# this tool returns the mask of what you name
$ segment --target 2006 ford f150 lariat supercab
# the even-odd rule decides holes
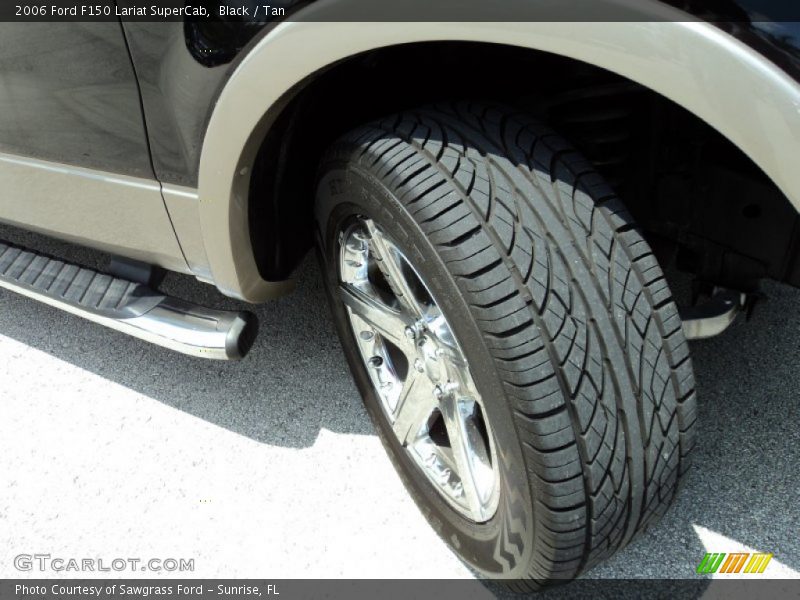
[[[315,245],[347,362],[387,451],[419,507],[445,542],[478,572],[524,590],[575,577],[621,549],[664,513],[680,487],[697,434],[695,389],[688,340],[717,335],[759,298],[759,282],[767,278],[800,287],[800,26],[768,12],[775,3],[750,0],[709,2],[592,0],[594,11],[628,11],[625,18],[514,18],[517,10],[589,4],[498,0],[478,18],[464,17],[466,2],[415,3],[414,19],[376,18],[374,1],[287,2],[264,18],[221,16],[208,1],[209,15],[151,22],[126,16],[95,20],[5,22],[0,27],[0,221],[108,253],[115,258],[104,272],[0,242],[0,286],[142,339],[206,359],[242,359],[256,334],[250,313],[212,310],[159,293],[153,274],[163,269],[193,275],[235,298],[257,304],[291,291],[293,269]],[[694,300],[677,307],[664,273],[691,277]],[[342,20],[340,8],[372,10],[369,19]],[[217,2],[232,9],[256,2]]]

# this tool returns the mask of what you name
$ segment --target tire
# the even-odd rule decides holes
[[[459,556],[485,576],[506,580],[513,589],[527,591],[574,578],[615,553],[663,515],[676,495],[693,446],[696,411],[693,371],[680,319],[660,266],[625,208],[596,171],[569,144],[545,126],[503,107],[463,103],[409,111],[362,127],[337,142],[322,163],[316,201],[319,249],[334,318],[355,380],[389,454],[408,489],[431,525]],[[466,358],[491,428],[500,485],[499,507],[487,522],[476,522],[455,511],[430,484],[399,441],[384,413],[343,302],[337,296],[343,224],[356,217],[369,219],[382,226],[439,303]]]

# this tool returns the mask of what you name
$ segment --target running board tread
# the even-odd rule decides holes
[[[251,313],[209,309],[159,293],[142,284],[84,267],[0,241],[0,287],[10,290],[130,335],[189,355],[218,360],[236,360],[244,357],[252,345],[257,329],[257,320]]]

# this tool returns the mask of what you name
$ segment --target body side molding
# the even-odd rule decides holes
[[[213,283],[202,238],[198,209],[198,195],[196,189],[172,184],[162,184],[161,192],[177,238],[191,272],[200,280],[209,283]]]
[[[185,273],[190,272],[172,228],[161,194],[160,184],[153,180],[97,171],[85,168],[0,153],[0,180],[3,184],[3,192],[0,198],[0,221],[99,250]]]

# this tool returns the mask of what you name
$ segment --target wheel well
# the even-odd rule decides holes
[[[612,185],[642,227],[665,267],[672,262],[702,282],[751,291],[765,277],[800,285],[800,226],[796,209],[758,167],[720,133],[684,109],[650,89],[598,67],[545,52],[493,44],[458,42],[430,42],[395,46],[358,55],[329,67],[301,84],[261,144],[251,178],[249,217],[251,240],[262,278],[275,281],[288,277],[312,243],[312,210],[317,166],[326,149],[339,136],[367,121],[419,105],[461,98],[488,100],[510,105],[541,118],[578,147]]]

